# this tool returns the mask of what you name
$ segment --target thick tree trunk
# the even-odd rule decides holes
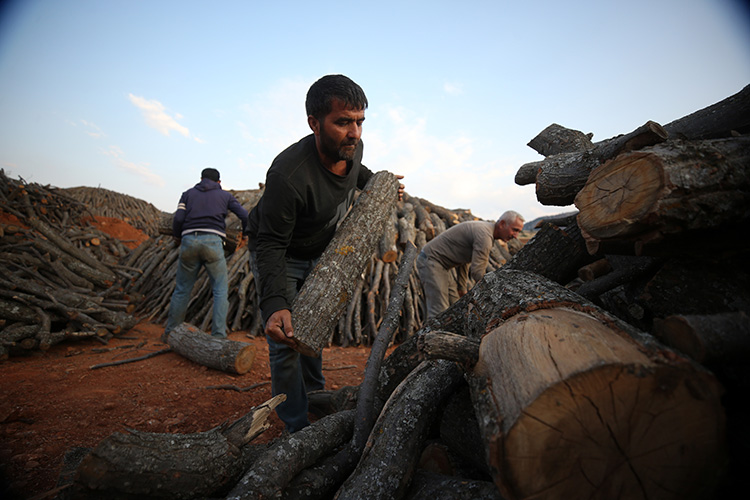
[[[207,497],[224,494],[239,480],[246,464],[242,456],[247,443],[268,427],[266,420],[275,407],[286,398],[282,394],[259,406],[229,426],[221,426],[205,432],[193,434],[158,434],[133,431],[126,433],[115,433],[104,439],[82,461],[76,470],[73,491],[69,498],[121,498],[125,499],[148,498],[182,499]]]
[[[482,337],[479,359],[472,373],[472,397],[496,484],[506,498],[609,498],[618,497],[673,498],[700,498],[712,489],[724,463],[724,418],[717,381],[709,372],[664,347],[649,336],[612,317],[566,289],[528,273],[501,270],[487,276],[469,293],[468,330]]]
[[[340,316],[350,299],[355,286],[356,280],[375,251],[377,243],[383,233],[383,228],[397,200],[398,181],[393,174],[383,171],[375,174],[368,183],[322,255],[318,264],[305,281],[292,306],[292,320],[295,327],[296,349],[306,355],[317,356],[327,344]]]
[[[243,374],[249,371],[255,358],[256,353],[254,345],[226,339],[217,339],[187,323],[182,323],[170,332],[167,341],[173,350],[184,357],[204,366],[234,374]]]
[[[686,233],[701,240],[705,235],[696,232],[746,222],[750,217],[750,210],[746,194],[750,188],[750,137],[691,142],[673,141],[620,156],[592,172],[586,185],[576,196],[575,203],[579,210],[578,222],[591,253],[597,253],[602,242],[627,240],[634,243],[636,253],[642,253],[646,247]],[[721,240],[717,243],[726,248],[725,242]]]

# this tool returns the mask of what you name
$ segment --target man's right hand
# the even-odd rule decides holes
[[[286,309],[282,309],[273,313],[266,322],[265,333],[269,337],[276,342],[285,344],[291,347],[295,347],[297,343],[296,339],[294,337],[290,310]]]

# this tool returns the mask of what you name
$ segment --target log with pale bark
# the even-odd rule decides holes
[[[370,179],[349,213],[345,218],[292,303],[292,323],[295,328],[296,351],[316,357],[327,344],[340,316],[350,299],[356,283],[356,277],[362,273],[383,233],[383,228],[398,198],[398,181],[395,175],[381,170]]]
[[[227,339],[216,338],[187,323],[182,323],[173,329],[169,334],[166,340],[172,350],[186,358],[203,366],[234,374],[245,374],[251,369],[256,353],[255,345]]]
[[[747,193],[750,188],[750,137],[687,142],[672,141],[619,156],[593,171],[585,186],[576,197],[575,202],[579,212],[577,219],[590,253],[598,253],[609,242],[631,242],[635,254],[641,254],[654,245],[659,252],[674,239],[669,251],[677,254],[701,247],[701,242],[724,248],[746,248],[747,238],[738,238],[732,226],[746,225],[750,217]],[[706,241],[708,230],[713,230],[711,241]],[[718,229],[729,228],[722,233]]]

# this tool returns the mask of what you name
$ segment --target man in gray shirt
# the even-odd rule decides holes
[[[516,211],[506,211],[495,223],[484,221],[467,221],[453,226],[433,239],[424,246],[417,260],[417,269],[425,291],[427,316],[432,317],[445,310],[467,291],[467,283],[469,275],[475,282],[480,281],[486,272],[490,251],[495,240],[500,239],[507,242],[516,237],[523,228],[524,218]]]

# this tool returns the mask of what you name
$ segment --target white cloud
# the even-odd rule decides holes
[[[446,82],[443,87],[444,92],[450,95],[459,95],[463,94],[463,89],[461,85],[456,83]]]
[[[181,119],[182,115],[176,112],[173,117],[167,113],[163,104],[156,100],[148,100],[140,96],[136,96],[131,93],[128,95],[131,102],[141,110],[148,126],[153,128],[165,135],[169,136],[172,130],[173,130],[186,137],[190,137],[190,133],[188,128],[178,123],[177,120]]]
[[[98,139],[106,136],[99,127],[95,124],[82,119],[81,122],[87,129],[86,133],[93,138]]]
[[[149,163],[136,163],[129,161],[124,158],[124,152],[118,146],[112,145],[107,149],[102,151],[103,154],[112,158],[113,162],[117,167],[136,175],[146,180],[146,183],[154,185],[158,187],[164,187],[166,184],[163,178],[149,169]]]

